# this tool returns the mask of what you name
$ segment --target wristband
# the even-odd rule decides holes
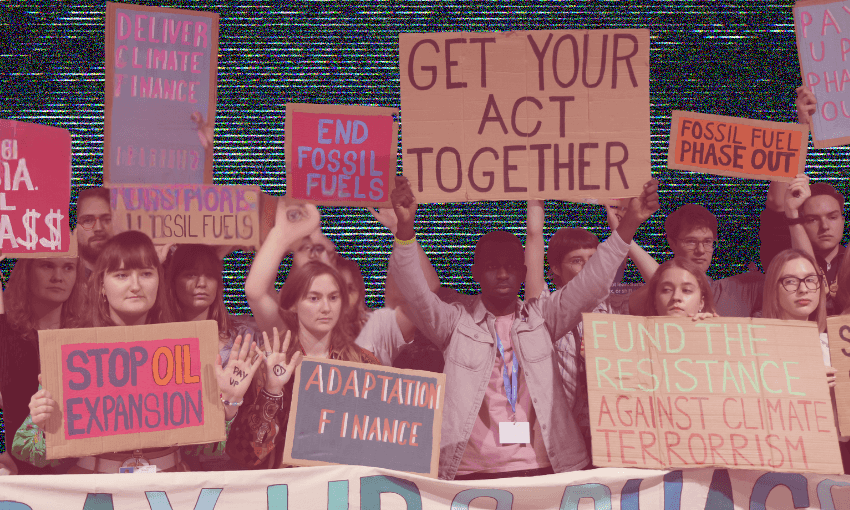
[[[283,398],[284,394],[285,393],[282,393],[278,395],[273,394],[269,392],[264,388],[261,391],[264,396],[270,399],[278,400]]]
[[[799,225],[803,223],[804,221],[803,217],[799,216],[796,218],[788,218],[786,215],[785,220],[786,218],[786,224],[790,226],[795,225]]]
[[[397,245],[402,246],[408,245],[413,243],[416,242],[416,238],[415,233],[414,235],[411,239],[407,240],[402,240],[396,237],[394,238]]]
[[[226,406],[229,406],[238,407],[242,405],[244,401],[244,399],[238,402],[230,402],[224,399],[222,393],[220,393],[220,399],[222,403]]]

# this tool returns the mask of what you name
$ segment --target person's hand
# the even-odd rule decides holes
[[[804,173],[799,173],[795,178],[787,187],[784,198],[784,206],[786,217],[793,219],[799,217],[799,209],[807,199],[811,196],[811,192],[809,182],[809,177]]]
[[[640,225],[654,213],[658,210],[659,206],[658,185],[658,181],[653,178],[644,185],[640,197],[631,198],[626,205],[626,209],[623,215],[623,221],[627,219]]]
[[[544,227],[545,221],[544,200],[537,200],[531,199],[527,201],[527,223],[526,228],[528,233],[533,233],[542,234]]]
[[[213,126],[206,122],[202,114],[196,111],[191,116],[191,120],[195,122],[199,140],[203,147],[207,150],[211,149],[213,145],[213,135],[214,133]]]
[[[417,206],[417,202],[408,181],[406,177],[402,176],[395,176],[395,188],[391,195],[392,203],[398,222],[396,237],[402,240],[412,239],[415,234],[414,227],[414,223]]]
[[[371,207],[367,208],[374,218],[390,231],[395,236],[397,232],[398,224],[398,219],[393,208],[383,207],[378,211]]]
[[[817,101],[813,92],[807,86],[802,86],[795,89],[797,94],[795,105],[796,106],[798,123],[803,124],[812,124],[812,115],[817,111]]]
[[[616,205],[603,204],[606,211],[608,225],[612,232],[617,229],[622,218],[626,206],[623,199],[615,199]]]
[[[156,244],[154,245],[157,256],[160,264],[164,264],[172,247],[173,247],[175,243],[167,243],[165,244]]]
[[[836,379],[837,370],[833,367],[826,367],[826,372],[827,380],[829,388],[835,388],[837,380]]]
[[[692,319],[694,322],[711,318],[718,317],[720,316],[716,313],[708,312],[700,312],[695,314],[691,315]]]
[[[265,360],[266,376],[265,390],[269,393],[275,395],[279,395],[283,393],[283,388],[289,381],[294,373],[295,368],[299,365],[302,359],[302,354],[300,350],[295,352],[289,362],[286,361],[286,354],[290,344],[291,336],[291,332],[287,331],[282,345],[281,345],[278,328],[273,328],[273,340],[269,343],[267,332],[263,331],[263,344]]]
[[[49,419],[58,408],[58,405],[49,391],[45,389],[41,389],[32,396],[29,405],[29,409],[33,424],[44,430]],[[40,385],[42,383],[41,374],[38,374],[38,381]]]
[[[274,229],[282,231],[286,243],[292,248],[296,248],[296,242],[315,233],[317,230],[321,235],[321,216],[316,206],[312,204],[288,204],[284,197],[280,197],[277,203]]]
[[[223,400],[234,403],[242,401],[256,371],[262,362],[262,357],[257,355],[254,363],[250,361],[253,354],[256,354],[257,348],[256,343],[251,341],[251,335],[246,335],[244,339],[241,335],[236,337],[229,356],[227,366],[223,368],[221,354],[217,356],[215,370],[218,386]],[[225,406],[225,412],[228,419],[235,415],[236,409],[231,410],[232,406]]]

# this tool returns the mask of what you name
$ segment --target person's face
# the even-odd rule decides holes
[[[296,303],[294,311],[297,315],[300,326],[316,338],[321,339],[332,331],[340,317],[343,297],[334,278],[328,274],[323,274],[314,278],[306,295]]]
[[[346,271],[342,271],[341,275],[346,285],[347,289],[347,293],[346,293],[349,305],[350,308],[355,309],[363,298],[360,294],[358,288],[354,286],[353,276],[350,272]]]
[[[78,204],[76,233],[79,249],[82,257],[90,261],[95,261],[100,254],[104,245],[113,235],[112,212],[108,203],[100,198],[88,198]]]
[[[780,311],[780,318],[788,320],[807,320],[810,315],[819,305],[821,281],[815,269],[808,260],[800,258],[786,262],[781,270],[777,290],[777,298]],[[799,284],[796,290],[792,289]]]
[[[655,302],[656,313],[663,316],[686,317],[700,312],[704,304],[699,285],[695,277],[687,270],[677,267],[672,267],[664,272],[656,289]]]
[[[62,304],[68,299],[76,281],[77,273],[77,258],[57,258],[55,259],[37,259],[33,261],[30,274],[30,292],[33,299],[50,304]]]
[[[523,251],[517,245],[506,244],[497,246],[489,246],[490,252],[482,255],[479,260],[475,261],[473,267],[473,276],[481,287],[481,294],[486,299],[499,301],[516,298],[526,274]]]
[[[298,268],[312,260],[318,260],[327,264],[331,264],[331,256],[334,252],[335,248],[329,239],[317,230],[309,236],[305,237],[293,253],[293,268]]]
[[[597,248],[586,248],[573,250],[567,253],[562,260],[560,266],[552,269],[559,277],[563,286],[570,282],[583,268],[587,262],[596,252]]]
[[[156,268],[132,269],[123,269],[123,263],[122,268],[106,273],[103,280],[102,291],[108,302],[112,319],[119,325],[129,325],[144,322],[147,313],[154,305],[156,301],[159,282],[159,276]]]
[[[199,314],[210,307],[216,298],[218,289],[218,280],[213,276],[197,269],[190,268],[182,271],[177,275],[174,281],[175,286],[174,290],[174,294],[178,302],[184,310],[195,315]]]
[[[800,210],[803,220],[803,225],[815,250],[822,252],[830,252],[837,246],[843,237],[844,223],[844,218],[841,212],[841,206],[835,198],[825,195],[819,195],[808,198]]]
[[[689,261],[696,265],[703,272],[707,272],[712,260],[716,237],[715,233],[705,227],[701,227],[686,231],[681,233],[679,238],[675,240],[671,240],[671,247],[674,253],[674,257],[684,259]]]

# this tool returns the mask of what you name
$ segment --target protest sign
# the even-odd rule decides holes
[[[808,127],[804,125],[763,121],[673,110],[672,114],[667,163],[667,168],[693,171],[742,178],[790,181],[799,173],[804,173],[808,144]]]
[[[152,325],[50,330],[39,330],[39,346],[43,387],[49,391],[60,407],[51,417],[45,428],[48,459],[94,455],[101,453],[186,444],[199,444],[224,440],[224,411],[220,401],[214,369],[218,352],[218,329],[215,320]]]
[[[154,243],[203,244],[218,245],[259,246],[260,226],[259,218],[260,192],[257,186],[169,185],[126,186],[114,185],[110,187],[113,220],[118,230],[139,230],[150,236]]]
[[[70,197],[71,165],[71,136],[69,131],[60,128],[10,120],[0,119],[0,249],[5,257],[22,257],[67,256],[71,250],[70,231],[68,212]]]
[[[377,207],[390,205],[390,193],[394,187],[397,161],[398,125],[394,120],[399,111],[393,108],[287,103],[285,124],[286,136],[285,144],[287,187],[286,195],[288,200],[297,200],[332,206],[344,205]]]
[[[830,365],[837,370],[836,379],[836,385],[834,389],[835,401],[843,404],[836,407],[836,416],[838,421],[839,433],[843,435],[850,435],[850,406],[846,405],[850,400],[850,315],[843,315],[827,318],[827,329],[829,336]]]
[[[105,63],[104,183],[187,184],[212,184],[213,163],[212,150],[204,148],[192,117],[196,113],[211,126],[215,122],[219,17],[216,13],[106,2]]]
[[[112,510],[138,509],[213,510],[250,509],[285,510],[289,509],[450,510],[490,509],[501,510],[681,510],[687,510],[846,509],[850,490],[850,476],[829,476],[807,473],[780,473],[751,470],[717,469],[691,469],[666,472],[658,470],[610,468],[575,471],[542,476],[451,482],[381,468],[354,466],[326,466],[322,467],[246,471],[116,475],[92,474],[85,477],[61,475],[11,476],[0,479],[3,497],[0,510],[36,510],[58,508]]]
[[[802,0],[795,3],[793,10],[796,39],[802,82],[811,89],[817,100],[817,109],[812,118],[812,135],[814,148],[822,148],[850,144],[850,101],[846,101],[844,87],[850,80],[850,74],[845,61],[850,48],[850,39],[841,34],[841,26],[846,30],[850,25],[850,1],[813,0]]]
[[[307,466],[334,464],[343,464],[382,467],[437,477],[445,379],[444,374],[306,357],[296,371],[283,463]]]
[[[637,197],[650,177],[649,70],[649,30],[558,30],[497,33],[453,33],[399,34],[404,173],[420,203],[502,200],[551,199],[578,201],[590,198]]]
[[[719,318],[695,321],[688,317],[640,317],[584,313],[584,332],[594,464],[598,466],[637,466],[655,468],[721,466],[774,471],[843,472],[833,414],[816,324],[808,322],[759,319]]]

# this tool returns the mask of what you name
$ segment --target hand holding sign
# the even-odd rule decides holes
[[[817,105],[817,101],[812,90],[805,86],[796,87],[797,97],[795,102],[797,113],[797,119],[798,123],[812,125],[812,116],[816,113]]]
[[[414,223],[417,206],[417,202],[406,177],[400,176],[396,176],[396,186],[391,195],[393,207],[398,221],[398,225],[396,237],[402,240],[412,239],[414,236]]]
[[[280,341],[278,329],[275,327],[273,330],[273,341],[270,345],[266,331],[263,332],[263,346],[265,350],[265,357],[266,377],[265,390],[274,395],[280,395],[284,387],[289,381],[293,374],[295,369],[300,363],[303,355],[300,351],[296,351],[288,363],[286,360],[286,354],[289,348],[291,337],[291,332],[287,331],[282,347]]]
[[[617,231],[624,242],[630,243],[638,227],[655,212],[659,209],[658,180],[652,179],[644,185],[643,190],[640,196],[629,200],[622,218],[617,228]]]
[[[809,177],[804,173],[799,173],[795,178],[788,186],[785,193],[784,202],[785,215],[789,218],[797,218],[799,215],[799,210],[807,199],[811,196],[811,192],[809,184]]]
[[[30,413],[33,423],[40,428],[44,429],[45,425],[51,416],[56,410],[59,407],[49,391],[45,389],[41,389],[32,396],[29,405]],[[39,384],[42,384],[40,373],[38,377]]]
[[[394,235],[396,234],[398,227],[398,219],[393,209],[384,207],[379,210],[377,210],[371,207],[367,207],[373,217],[385,227]]]
[[[236,338],[231,350],[229,359],[226,367],[222,369],[222,359],[218,354],[215,370],[219,389],[223,400],[234,403],[241,402],[262,359],[259,355],[255,361],[251,364],[251,351],[257,351],[256,343],[252,342],[249,334],[243,339],[241,335]],[[225,413],[226,419],[231,419],[236,412],[233,406],[226,406]]]

